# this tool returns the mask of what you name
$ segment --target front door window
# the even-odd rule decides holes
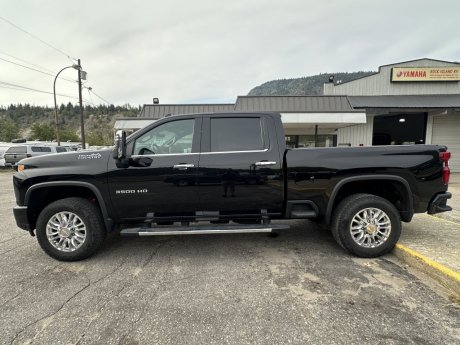
[[[195,119],[188,119],[169,122],[156,127],[144,134],[135,141],[133,155],[165,154],[185,154],[193,152],[192,151],[193,136]]]

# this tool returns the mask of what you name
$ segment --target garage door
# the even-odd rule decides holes
[[[433,116],[432,139],[432,143],[437,144],[446,145],[451,153],[452,153],[452,157],[449,163],[452,172],[460,172],[460,115],[454,114],[456,115],[438,116]]]

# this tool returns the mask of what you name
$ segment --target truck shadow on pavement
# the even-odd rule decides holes
[[[116,233],[109,235],[99,255],[110,255],[110,252],[114,251],[118,252],[117,256],[124,252],[129,253],[134,250],[138,252],[144,250],[149,251],[150,247],[160,244],[167,247],[172,250],[169,255],[174,256],[174,249],[176,249],[181,256],[187,253],[194,255],[201,253],[204,255],[211,255],[214,253],[225,253],[229,255],[237,255],[242,251],[254,252],[263,248],[279,247],[284,250],[303,251],[307,251],[311,253],[331,255],[343,255],[348,256],[336,243],[329,231],[323,229],[313,222],[305,221],[297,221],[287,230],[281,230],[275,233],[237,234],[188,235],[158,236],[132,237],[124,237]]]

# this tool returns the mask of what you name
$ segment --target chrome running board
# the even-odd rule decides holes
[[[191,227],[187,226],[175,227],[169,227],[147,228],[147,227],[123,229],[120,233],[123,236],[151,236],[174,235],[190,235],[213,234],[249,233],[270,233],[274,231],[289,229],[289,225],[284,224],[254,225],[239,225],[211,226],[201,226]]]

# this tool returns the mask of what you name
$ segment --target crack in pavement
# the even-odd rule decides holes
[[[153,259],[157,255],[159,250],[164,244],[164,241],[154,248],[151,252],[149,256],[140,267],[142,269],[146,267]],[[119,297],[125,290],[136,284],[132,282],[124,286],[110,299],[106,300],[104,304],[99,308],[98,307],[98,312],[102,310],[107,304],[115,298]],[[134,325],[139,322],[142,317],[145,314],[146,308],[145,304],[141,313],[138,318],[134,321],[130,330],[134,329]],[[117,266],[117,268],[103,278],[98,280],[91,284],[94,284],[106,278],[113,273],[118,269],[125,263],[126,259],[122,263],[122,264]],[[100,314],[94,318],[86,325],[85,329],[88,330],[89,328],[101,315]],[[79,338],[74,345],[79,345],[86,335],[88,333],[85,331]],[[130,332],[122,336],[120,341],[124,339]],[[158,288],[156,292],[157,294]]]
[[[29,245],[19,245],[13,248],[11,248],[11,249],[0,253],[0,255],[6,254],[20,247],[24,247],[26,248],[32,246],[32,244],[27,244]]]
[[[114,300],[114,298],[118,298],[125,290],[131,287],[136,283],[132,282],[131,283],[124,286],[115,294],[113,296],[111,299],[107,299],[98,309],[98,312],[102,310],[108,303]],[[88,330],[89,328],[101,315],[99,314],[98,316],[94,318],[86,325],[85,329]],[[153,255],[150,255],[148,259],[141,267],[145,267],[147,263],[151,261],[153,257],[158,251],[153,250]],[[80,337],[75,344],[75,345],[79,345],[81,341],[85,338],[86,334],[86,330]],[[143,310],[141,314],[135,322],[136,323],[140,320],[141,316],[145,314],[146,305],[145,307],[145,304],[142,310]],[[154,249],[158,250],[161,245]]]
[[[79,338],[75,344],[76,345],[80,344],[81,341],[85,338],[87,331],[90,327],[96,320],[100,318],[101,314],[100,312],[109,302],[113,300],[113,298],[109,298],[99,307],[97,302],[96,306],[98,306],[98,310],[97,311],[98,315],[90,320],[90,322],[86,325],[85,330],[86,330]],[[114,297],[118,297],[128,286],[123,286],[114,296]],[[132,286],[133,284],[129,285]]]
[[[8,242],[12,240],[17,239],[17,237],[13,237],[11,238],[10,238],[6,240],[0,241],[0,244]]]
[[[88,283],[78,291],[69,298],[55,311],[37,320],[32,322],[27,325],[20,331],[16,334],[10,343],[10,345],[28,328],[38,323],[43,320],[54,317],[58,313],[64,308],[66,304],[70,302],[71,300],[84,291],[88,288],[113,275],[117,271],[127,262],[126,256],[119,265],[118,265],[111,271],[107,274],[92,282],[90,278],[85,274],[84,275]],[[46,327],[35,334],[31,342],[46,329]],[[122,291],[127,287],[123,287],[116,295],[117,296]],[[108,303],[107,301],[104,305]]]
[[[26,289],[21,291],[13,297],[9,299],[0,305],[0,309],[2,307],[9,302],[15,299],[25,292],[29,290]],[[19,281],[14,283],[15,286],[19,286],[23,283],[30,280],[33,276],[32,277],[28,277]],[[40,273],[40,275],[41,275],[47,272],[55,269],[61,265],[62,265],[61,263],[47,269]]]
[[[121,261],[119,265],[118,265],[110,272],[104,276],[98,279],[93,282],[89,281],[92,283],[90,284],[95,284],[111,276],[117,271],[126,263],[127,259],[126,255],[122,261]]]
[[[24,327],[18,332],[17,332],[13,338],[10,343],[10,345],[13,344],[16,339],[28,328],[36,324],[45,319],[54,317],[55,315],[63,309],[65,305],[91,285],[91,282],[88,280],[87,284],[80,289],[71,296],[56,310],[55,311],[48,314],[37,320],[30,323]],[[34,339],[38,335],[44,330],[42,329],[41,331],[36,334],[35,333]]]
[[[13,344],[16,339],[28,328],[38,323],[43,320],[54,317],[57,313],[61,311],[65,306],[68,303],[78,295],[91,286],[109,277],[122,267],[126,261],[126,256],[118,266],[106,275],[100,278],[93,282],[88,278],[86,274],[84,275],[88,283],[70,297],[55,311],[46,315],[39,319],[30,323],[24,327],[18,332],[15,335],[9,345]],[[35,339],[46,327],[41,330],[36,334],[35,334],[33,339]]]
[[[147,265],[148,264],[149,264],[159,251],[162,246],[164,246],[165,241],[161,243],[159,243],[159,245],[153,249],[148,258],[141,266],[141,269],[145,268]]]
[[[128,334],[132,334],[133,331],[135,326],[141,319],[145,314],[147,308],[145,303],[144,305],[141,312],[137,318],[131,324],[131,326],[129,330],[124,334],[120,337],[120,342],[119,340],[118,344],[122,344],[122,342],[130,335]],[[157,289],[156,293],[158,291]]]

